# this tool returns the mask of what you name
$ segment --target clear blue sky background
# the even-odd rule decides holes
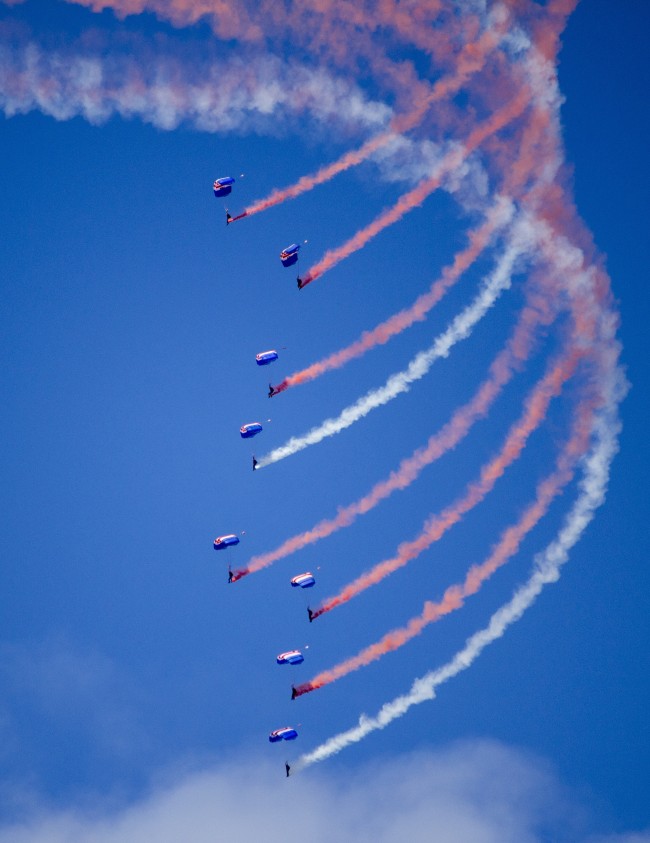
[[[245,173],[228,205],[235,211],[347,149],[304,123],[269,134],[206,134],[187,127],[168,132],[118,117],[96,127],[79,118],[61,122],[36,112],[1,120],[2,191],[0,204],[2,565],[0,595],[0,821],[9,824],[37,799],[55,810],[98,799],[121,805],[137,801],[161,771],[190,760],[198,767],[250,761],[282,778],[285,750],[267,743],[270,729],[301,723],[293,754],[310,748],[408,688],[413,679],[446,660],[526,576],[532,556],[554,535],[571,496],[559,501],[512,562],[463,611],[431,628],[406,648],[319,692],[291,703],[288,689],[402,623],[482,557],[545,470],[562,425],[562,406],[489,499],[410,568],[310,627],[304,594],[288,588],[291,575],[317,567],[319,600],[416,533],[425,517],[453,500],[498,445],[546,357],[542,352],[456,452],[426,471],[416,483],[351,528],[232,587],[226,584],[227,561],[210,547],[216,534],[246,531],[229,557],[236,566],[361,495],[441,425],[478,384],[522,301],[517,287],[450,356],[408,394],[340,436],[253,475],[250,443],[240,440],[238,426],[251,420],[265,423],[254,450],[261,454],[339,410],[405,364],[439,332],[467,300],[489,262],[480,263],[424,323],[342,371],[268,401],[266,385],[336,349],[416,297],[462,244],[464,227],[449,197],[439,194],[342,265],[298,295],[292,270],[283,270],[276,255],[284,245],[306,239],[302,268],[376,215],[406,186],[381,182],[369,164],[306,195],[227,229],[210,185],[216,176]],[[650,390],[647,347],[648,69],[646,58],[650,11],[644,1],[584,0],[563,35],[560,70],[567,160],[574,165],[576,205],[606,258],[622,317],[623,357],[632,389],[622,408],[624,428],[607,499],[556,586],[467,672],[440,690],[439,697],[333,759],[317,775],[351,777],[371,764],[398,763],[412,751],[441,752],[454,742],[487,739],[546,760],[586,813],[587,831],[622,832],[648,828],[649,634],[647,396]],[[0,5],[0,19],[25,20],[36,31],[74,35],[90,26],[119,31],[115,18],[62,4],[31,2],[12,9]],[[206,42],[209,30],[177,31],[147,17],[125,24],[132,31]],[[300,668],[277,668],[275,653],[309,644],[308,659]],[[257,369],[255,352],[286,346],[274,368]]]

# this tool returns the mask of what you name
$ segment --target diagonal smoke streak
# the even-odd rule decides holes
[[[407,114],[396,116],[391,120],[389,129],[367,140],[359,149],[348,151],[336,161],[322,167],[314,174],[302,176],[297,182],[285,188],[274,189],[266,198],[257,200],[242,213],[237,218],[247,217],[268,209],[287,200],[295,198],[330,180],[337,175],[364,162],[376,152],[389,144],[400,135],[416,127],[422,120],[432,105],[436,102],[457,93],[471,78],[483,68],[489,55],[497,46],[503,34],[504,8],[499,6],[499,13],[495,15],[494,29],[489,28],[475,41],[470,42],[464,46],[457,58],[454,71],[436,82],[428,95],[421,98],[414,109]]]
[[[531,435],[543,422],[552,399],[559,395],[565,383],[573,377],[582,355],[581,351],[574,347],[568,350],[557,361],[552,361],[543,377],[535,386],[524,403],[524,411],[518,420],[512,425],[498,454],[481,468],[479,479],[469,484],[464,494],[439,513],[429,516],[417,538],[400,543],[395,555],[378,563],[342,588],[338,594],[325,600],[309,617],[313,619],[347,602],[419,556],[425,550],[441,539],[444,534],[487,496],[508,467],[519,458]]]
[[[366,514],[395,491],[402,490],[416,480],[422,470],[434,462],[458,444],[478,419],[486,416],[501,391],[526,361],[531,353],[537,327],[551,323],[556,317],[553,288],[545,277],[545,289],[536,293],[527,288],[527,303],[520,313],[517,324],[509,340],[490,365],[489,374],[469,401],[457,409],[446,424],[428,439],[426,444],[401,461],[398,467],[386,478],[378,482],[362,497],[349,505],[339,508],[335,517],[318,522],[314,527],[286,540],[277,549],[251,558],[246,567],[234,572],[234,581],[268,566],[280,559],[330,535],[339,529],[351,526],[358,516]]]
[[[297,686],[295,696],[333,682],[360,668],[368,665],[390,652],[394,652],[422,633],[425,628],[463,607],[466,597],[476,594],[484,583],[517,552],[523,539],[547,512],[551,503],[573,478],[577,461],[587,448],[593,409],[589,401],[585,401],[575,420],[571,437],[559,454],[554,471],[537,485],[535,500],[526,509],[515,524],[506,529],[486,560],[479,565],[472,565],[463,582],[448,587],[439,602],[426,601],[421,614],[410,619],[406,626],[389,631],[378,641],[361,650],[358,654],[321,673],[306,684]]]
[[[613,342],[607,355],[611,369],[603,389],[604,406],[595,414],[592,432],[594,443],[590,452],[584,459],[584,475],[580,485],[580,494],[566,518],[558,536],[544,551],[535,556],[533,574],[514,594],[511,600],[493,614],[487,626],[470,637],[463,648],[446,664],[415,681],[409,692],[384,705],[375,717],[360,716],[358,726],[331,738],[311,752],[303,755],[291,766],[294,773],[310,765],[324,760],[402,716],[413,706],[435,698],[437,688],[471,666],[488,645],[502,637],[506,630],[535,602],[546,584],[557,581],[570,551],[580,538],[605,498],[611,463],[618,450],[618,437],[620,426],[617,410],[628,386],[621,369],[617,366],[618,346]]]
[[[444,179],[460,167],[481,144],[520,117],[529,104],[531,92],[528,86],[523,85],[513,99],[472,130],[463,143],[453,143],[436,168],[434,174],[400,197],[393,206],[385,210],[369,224],[355,233],[350,239],[340,246],[330,250],[299,279],[299,287],[304,287],[364,247],[381,232],[401,219],[408,213],[423,203],[425,199],[440,187]]]
[[[352,405],[344,409],[338,417],[329,419],[301,436],[292,438],[286,443],[260,458],[258,462],[258,469],[279,461],[340,432],[366,416],[370,412],[409,390],[411,384],[424,377],[436,360],[446,357],[456,343],[468,337],[475,326],[494,304],[501,293],[511,286],[513,274],[517,271],[521,259],[530,254],[535,242],[534,229],[523,214],[513,225],[508,244],[493,271],[483,283],[475,299],[453,320],[449,326],[434,342],[430,348],[419,353],[404,371],[391,375],[385,385],[368,393]]]
[[[444,267],[439,278],[432,284],[429,290],[418,297],[411,306],[398,312],[372,329],[364,332],[358,340],[300,371],[288,376],[278,385],[272,388],[276,394],[291,387],[311,381],[327,372],[341,367],[379,345],[384,344],[418,321],[423,321],[432,309],[472,265],[489,245],[496,233],[510,222],[514,213],[514,206],[510,199],[499,196],[486,213],[484,221],[468,234],[469,244],[456,254],[451,264]]]

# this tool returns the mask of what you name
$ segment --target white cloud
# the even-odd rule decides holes
[[[92,810],[73,807],[55,809],[33,808],[21,822],[0,827],[0,843],[209,843],[280,843],[350,841],[361,843],[529,843],[587,841],[587,812],[565,790],[547,763],[528,754],[490,741],[463,742],[441,751],[413,754],[366,764],[352,772],[329,767],[285,779],[281,751],[276,761],[224,763],[208,770],[178,773],[158,782],[147,796],[132,804],[118,808],[95,804]],[[602,843],[646,843],[648,836],[632,835],[602,839]]]
[[[282,767],[283,756],[278,753],[277,761],[233,762],[200,771],[177,771],[156,782],[148,795],[131,804],[117,808],[108,798],[104,806],[96,802],[91,809],[74,807],[49,809],[32,804],[22,821],[0,827],[0,843],[218,843],[280,843],[350,841],[361,843],[540,843],[650,843],[648,832],[593,837],[589,832],[594,822],[587,810],[563,787],[548,763],[529,754],[489,741],[462,742],[442,751],[417,753],[365,764],[353,771],[322,769],[286,779]]]

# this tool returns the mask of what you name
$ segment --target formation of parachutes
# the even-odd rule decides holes
[[[231,194],[235,178],[228,176],[216,179],[212,185],[215,198],[222,198]],[[293,727],[283,727],[271,731],[268,738],[270,743],[295,740],[299,733]],[[281,250],[280,259],[284,268],[297,264],[300,244],[294,243]],[[304,662],[304,657],[300,650],[296,649],[279,654],[276,658],[277,665],[297,665]],[[291,587],[304,589],[314,587],[316,580],[311,572],[304,572],[293,577],[290,582]],[[215,550],[222,550],[239,544],[240,540],[234,533],[216,537],[213,544]],[[241,426],[240,433],[242,439],[252,438],[262,432],[264,426],[259,422],[250,422]],[[256,355],[257,366],[269,365],[280,357],[275,349],[261,352]],[[226,210],[226,225],[242,218],[246,213],[233,217]],[[232,571],[229,567],[228,582],[234,581]],[[269,398],[274,394],[273,387],[270,387]],[[253,458],[253,470],[258,463]],[[288,776],[290,768],[286,764]]]

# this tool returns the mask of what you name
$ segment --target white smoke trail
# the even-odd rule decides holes
[[[488,645],[502,637],[509,626],[516,622],[535,601],[546,584],[556,581],[572,547],[576,544],[592,519],[597,508],[603,503],[608,483],[610,466],[618,448],[618,435],[621,427],[618,415],[618,405],[627,391],[627,382],[617,362],[619,347],[616,342],[612,342],[603,357],[604,366],[610,371],[600,389],[604,405],[595,415],[592,429],[593,447],[583,461],[584,469],[579,496],[568,515],[558,536],[546,549],[535,557],[533,572],[529,580],[516,591],[510,601],[493,614],[487,626],[470,637],[463,648],[446,664],[415,681],[409,692],[384,705],[375,717],[360,716],[358,726],[331,738],[311,752],[303,755],[292,766],[293,773],[331,756],[402,716],[413,706],[435,698],[437,688],[471,666]]]
[[[369,392],[352,405],[344,409],[338,417],[328,419],[302,436],[292,438],[286,443],[260,458],[257,465],[261,468],[281,460],[342,431],[361,419],[374,409],[387,403],[399,395],[409,390],[411,384],[425,376],[435,361],[448,355],[452,347],[459,341],[468,337],[475,326],[494,304],[501,293],[511,286],[512,277],[521,259],[530,253],[535,245],[535,233],[534,228],[527,216],[523,215],[512,227],[508,244],[491,274],[484,281],[475,299],[459,314],[429,348],[419,353],[404,371],[391,375],[383,386]]]
[[[0,22],[0,108],[8,117],[36,110],[61,121],[80,116],[93,124],[103,123],[116,114],[126,119],[136,117],[161,129],[171,131],[183,123],[205,132],[262,131],[276,135],[292,119],[292,129],[299,127],[294,118],[307,113],[325,126],[337,121],[342,130],[364,133],[386,127],[391,116],[391,108],[367,98],[358,87],[319,68],[309,68],[265,54],[223,56],[210,45],[197,42],[192,49],[159,36],[154,42],[134,35],[113,40],[93,30],[73,45],[48,49],[11,22]]]

